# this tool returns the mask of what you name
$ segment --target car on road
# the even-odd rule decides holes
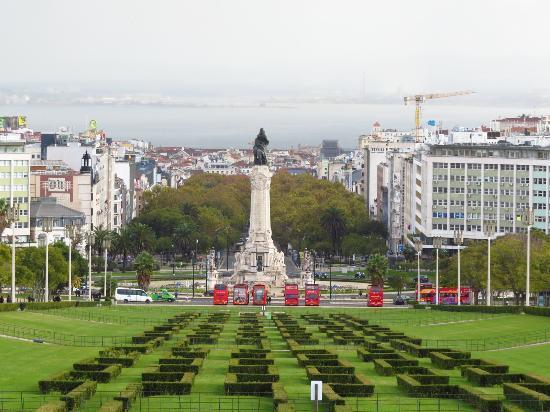
[[[394,298],[393,303],[395,305],[405,305],[405,300],[402,295],[398,295]]]
[[[153,301],[164,302],[174,302],[175,300],[175,295],[169,292],[165,289],[162,289],[158,292],[154,292],[151,294],[151,298]]]
[[[355,273],[354,278],[357,279],[365,279],[365,274],[366,273],[362,272],[359,271]]]
[[[315,279],[328,279],[329,276],[328,275],[326,272],[316,272],[314,275]]]

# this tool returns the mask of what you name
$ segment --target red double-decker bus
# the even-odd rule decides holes
[[[213,304],[216,305],[227,305],[228,303],[228,289],[227,285],[223,284],[217,284],[214,286],[213,299]]]
[[[299,304],[299,289],[298,284],[285,284],[284,292],[285,306],[298,306]]]
[[[256,284],[253,286],[252,293],[253,305],[265,306],[267,303],[268,288],[265,285],[261,284]]]
[[[246,284],[236,284],[233,289],[233,305],[248,305],[249,301],[248,285]]]
[[[383,287],[377,286],[371,286],[369,290],[367,301],[367,306],[372,307],[382,307],[383,305]]]
[[[439,290],[439,304],[444,305],[455,305],[458,303],[457,294],[457,287],[440,287]],[[420,304],[436,304],[436,288],[427,288],[425,289],[421,289],[420,294]],[[471,289],[468,287],[461,287],[461,305],[470,304],[471,302]]]
[[[308,306],[319,306],[320,304],[320,292],[319,285],[315,284],[306,284],[305,287],[305,305]]]

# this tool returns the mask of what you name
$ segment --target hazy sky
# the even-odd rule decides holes
[[[364,76],[367,94],[374,94],[471,89],[493,95],[544,93],[550,97],[549,1],[429,0],[378,1],[314,0],[198,0],[194,1],[176,0],[10,0],[2,3],[0,83],[4,86],[32,83],[41,86],[83,87],[89,90],[117,90],[167,93],[171,91],[215,95],[257,95],[334,93],[361,94]]]

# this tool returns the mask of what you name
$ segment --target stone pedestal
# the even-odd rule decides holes
[[[258,165],[253,168],[251,175],[251,200],[250,223],[248,238],[240,251],[235,254],[235,270],[232,280],[236,283],[265,283],[271,286],[282,286],[287,279],[283,253],[277,250],[273,242],[272,237],[270,214],[270,186],[272,174],[266,165]]]

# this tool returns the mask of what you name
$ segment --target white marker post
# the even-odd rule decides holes
[[[311,388],[310,392],[311,396],[311,400],[313,403],[313,410],[314,412],[318,412],[319,410],[319,401],[322,400],[322,388],[323,382],[321,381],[311,381]]]

